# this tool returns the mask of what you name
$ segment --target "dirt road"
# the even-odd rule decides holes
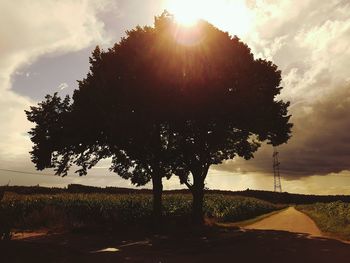
[[[248,229],[271,230],[280,230],[298,233],[306,233],[315,236],[321,237],[322,233],[313,221],[306,215],[298,211],[293,207],[289,207],[289,208],[255,223],[244,227],[244,228]]]

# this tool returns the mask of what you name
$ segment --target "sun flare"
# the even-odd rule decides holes
[[[167,9],[174,15],[177,22],[184,26],[191,26],[195,25],[197,21],[201,18],[200,12],[197,12],[198,6],[198,1],[175,0],[170,0],[168,1],[167,2]]]
[[[199,19],[203,19],[213,24],[221,29],[226,30],[231,34],[241,37],[248,33],[252,25],[252,12],[246,5],[244,0],[168,0],[164,0],[164,8],[174,15],[179,24],[189,27],[194,26]]]

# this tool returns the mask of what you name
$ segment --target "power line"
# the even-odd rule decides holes
[[[21,171],[17,170],[7,169],[0,168],[0,171],[10,172],[17,173],[25,174],[40,175],[51,176],[55,176],[55,174],[42,173],[34,172],[29,172]]]

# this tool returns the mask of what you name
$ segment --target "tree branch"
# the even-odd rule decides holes
[[[187,181],[184,182],[187,187],[188,187],[191,192],[193,188],[193,185],[192,185]]]

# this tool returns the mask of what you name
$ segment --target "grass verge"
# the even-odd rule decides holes
[[[325,235],[336,238],[349,241],[350,239],[350,203],[346,203],[341,201],[326,203],[317,203],[310,205],[299,205],[295,208],[306,214],[313,219],[316,224]]]

